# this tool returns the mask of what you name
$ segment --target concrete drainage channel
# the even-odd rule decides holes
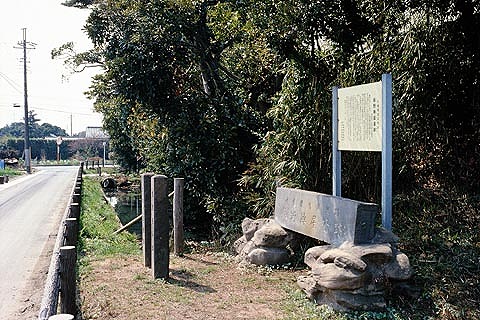
[[[38,320],[70,320],[74,319],[77,313],[76,300],[76,277],[75,273],[77,253],[80,211],[81,204],[83,163],[82,162],[77,172],[76,180],[71,192],[69,202],[62,218],[59,228],[44,289],[41,306],[39,313]],[[60,310],[60,314],[56,313]]]

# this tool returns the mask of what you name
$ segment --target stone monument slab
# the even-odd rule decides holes
[[[287,188],[277,188],[275,207],[275,219],[282,227],[317,239],[335,245],[339,245],[347,241],[355,244],[368,243],[374,237],[375,229],[375,218],[379,210],[376,204],[361,202],[345,198],[339,197],[303,190]]]

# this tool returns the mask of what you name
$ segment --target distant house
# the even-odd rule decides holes
[[[85,138],[90,139],[109,139],[110,137],[103,129],[102,127],[87,127],[85,133]]]

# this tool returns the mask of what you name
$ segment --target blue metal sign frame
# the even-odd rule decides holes
[[[392,78],[391,74],[383,74],[382,77],[382,163],[382,196],[381,200],[382,216],[382,226],[388,230],[392,230]],[[332,168],[333,170],[332,175],[332,195],[341,197],[341,152],[338,148],[338,121],[338,87],[332,87],[332,157],[333,163]]]

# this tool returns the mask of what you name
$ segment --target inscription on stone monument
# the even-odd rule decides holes
[[[275,208],[275,219],[282,227],[323,241],[335,245],[339,245],[347,241],[357,244],[369,242],[374,237],[375,218],[378,211],[377,205],[319,193],[296,189],[286,188],[277,188]]]
[[[365,151],[382,151],[382,124],[381,120],[382,112],[382,81],[378,82],[338,89],[338,150]]]

